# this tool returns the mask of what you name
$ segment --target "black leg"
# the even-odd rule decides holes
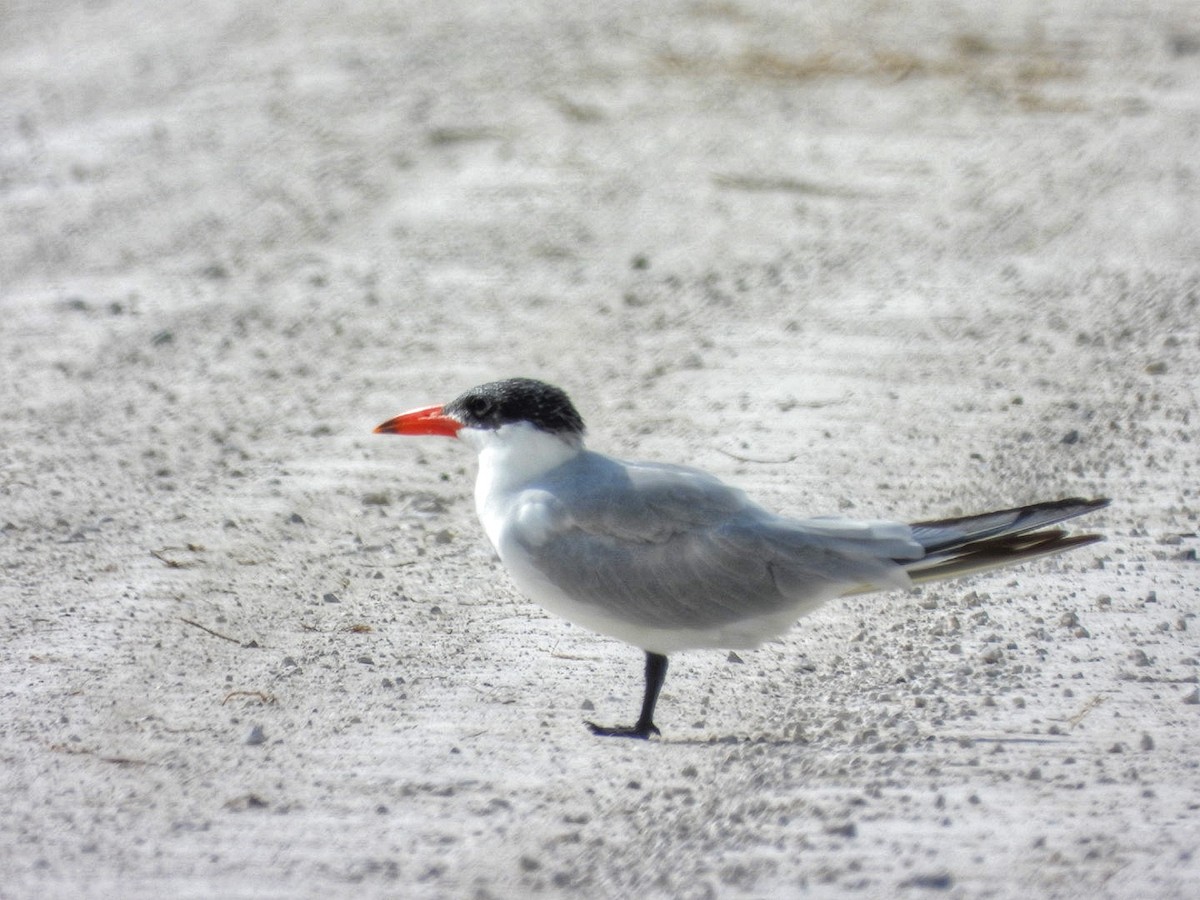
[[[594,735],[602,736],[625,737],[647,739],[652,735],[660,735],[660,730],[653,724],[653,715],[660,691],[665,680],[669,659],[664,655],[646,651],[645,688],[641,713],[636,724],[631,727],[604,727],[591,722],[586,723]]]

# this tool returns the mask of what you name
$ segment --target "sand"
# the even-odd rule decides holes
[[[1198,447],[1200,339],[1200,14],[1193,2],[556,4],[540,3],[8,3],[0,15],[0,435],[0,794],[0,897],[1189,897],[1200,879]],[[588,419],[594,449],[709,468],[778,511],[923,519],[1072,495],[1113,497],[1113,506],[1081,523],[1107,540],[1058,558],[949,584],[835,601],[758,651],[681,653],[673,659],[651,743],[594,739],[582,722],[630,720],[640,698],[640,652],[546,616],[509,584],[473,516],[471,455],[456,442],[372,436],[376,422],[489,379],[521,374],[563,385]]]

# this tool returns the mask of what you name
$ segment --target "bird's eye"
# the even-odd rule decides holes
[[[468,403],[469,412],[473,415],[479,418],[483,418],[489,415],[493,410],[493,405],[492,401],[485,397],[473,397]]]

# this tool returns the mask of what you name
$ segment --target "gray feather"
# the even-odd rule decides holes
[[[883,587],[908,586],[909,580],[896,560],[920,558],[923,551],[903,523],[854,521],[835,518],[795,520],[773,515],[706,472],[676,466],[621,462],[587,452],[533,482],[518,500],[523,510],[514,535],[540,572],[578,602],[596,604],[620,619],[646,627],[709,629],[794,608],[798,615],[856,585],[868,583]],[[522,521],[540,523],[522,531]],[[529,504],[540,507],[529,515]]]
[[[534,480],[514,501],[522,512],[514,518],[511,535],[530,556],[534,567],[578,603],[589,604],[622,621],[646,628],[719,629],[732,623],[794,611],[796,618],[835,596],[889,588],[991,568],[1088,542],[1055,530],[1036,532],[1039,528],[1096,509],[1107,501],[1070,500],[992,512],[984,515],[915,523],[853,520],[836,517],[790,519],[768,512],[710,474],[686,467],[649,463],[626,463],[587,451]]]

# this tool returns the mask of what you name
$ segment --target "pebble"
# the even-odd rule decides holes
[[[953,878],[948,872],[916,875],[900,883],[900,887],[911,887],[936,890],[949,890],[954,884]]]

